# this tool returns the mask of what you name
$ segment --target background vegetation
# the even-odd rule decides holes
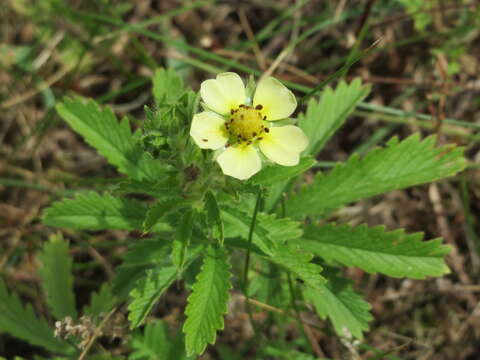
[[[459,176],[433,184],[390,193],[349,206],[338,214],[339,222],[385,224],[388,229],[404,228],[409,232],[424,231],[427,238],[443,237],[453,248],[447,260],[452,272],[446,277],[424,281],[392,279],[354,269],[347,274],[372,305],[375,320],[360,347],[364,358],[417,359],[477,359],[480,352],[480,309],[478,302],[480,261],[478,216],[480,195],[478,164],[480,114],[480,7],[477,1],[457,0],[395,0],[339,1],[297,0],[265,1],[121,1],[4,0],[0,8],[1,27],[0,69],[0,273],[8,288],[19,294],[23,302],[33,304],[33,310],[53,322],[41,284],[43,260],[70,252],[74,261],[63,265],[74,269],[74,295],[79,309],[90,303],[91,293],[100,291],[100,284],[111,279],[132,238],[141,237],[141,233],[120,231],[97,232],[61,231],[71,244],[68,250],[57,243],[62,235],[39,221],[43,208],[62,197],[84,189],[105,190],[119,181],[114,169],[63,122],[54,109],[64,95],[79,94],[111,106],[119,116],[128,115],[143,119],[143,105],[151,103],[151,76],[159,66],[176,69],[195,90],[201,81],[220,71],[233,70],[245,76],[270,71],[290,85],[300,99],[340,76],[349,80],[358,76],[373,89],[342,129],[329,142],[318,160],[323,169],[355,152],[361,155],[395,135],[404,138],[416,131],[425,135],[436,134],[439,144],[454,143],[465,146],[469,165]],[[95,345],[112,354],[121,355],[149,348],[150,337],[163,338],[174,350],[180,314],[185,306],[185,290],[179,285],[170,290],[152,314],[164,322],[154,323],[127,339],[124,318],[115,319],[106,333],[119,336],[113,342],[104,336]],[[254,358],[252,333],[241,295],[232,295],[231,309],[216,349],[209,349],[203,359]],[[312,332],[324,356],[335,359],[354,357],[353,351],[326,327]],[[285,342],[266,344],[268,358],[283,359],[301,335],[294,320],[284,317]],[[3,357],[45,355],[43,350],[1,333],[0,353]],[[270,317],[273,309],[262,309],[257,316]],[[160,352],[153,349],[151,354],[141,354],[138,358],[153,358]],[[6,291],[0,286],[0,298]]]

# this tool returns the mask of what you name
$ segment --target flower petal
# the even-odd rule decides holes
[[[248,179],[249,178],[261,169],[261,160],[256,149],[252,146],[247,146],[241,145],[239,146],[231,146],[218,156],[217,160],[224,174],[242,180]]]
[[[263,139],[259,142],[259,146],[263,154],[272,161],[278,164],[286,166],[293,166],[298,164],[300,153],[308,146],[308,138],[299,127],[291,125],[279,127],[271,127],[268,134],[264,134]]]
[[[261,80],[257,86],[253,101],[254,108],[258,105],[262,105],[262,114],[266,116],[266,120],[273,121],[288,118],[294,111],[297,106],[297,102],[294,94],[279,81],[272,77],[268,77],[268,78]]]
[[[200,148],[207,149],[217,149],[225,145],[228,141],[228,137],[224,127],[225,119],[221,116],[212,112],[206,111],[194,115],[190,130],[190,134],[195,142]]]
[[[232,108],[235,108],[244,103],[246,99],[245,87],[242,80],[238,74],[231,72],[225,72],[217,75],[216,79],[210,79],[202,82],[200,90],[200,93],[203,100],[210,109],[222,115],[229,113]]]

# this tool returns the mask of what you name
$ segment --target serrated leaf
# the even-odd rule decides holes
[[[172,260],[175,265],[180,272],[183,267],[186,253],[191,238],[194,221],[195,217],[194,212],[190,209],[183,214],[177,226],[174,237],[172,245]]]
[[[165,323],[161,321],[156,321],[153,323],[146,324],[143,334],[136,333],[131,341],[131,345],[134,350],[129,356],[129,360],[182,360],[187,359],[184,348],[183,339],[179,331],[173,338],[169,334],[169,330]]]
[[[146,215],[147,209],[141,202],[129,199],[114,197],[108,194],[100,194],[93,192],[88,192],[76,195],[74,199],[65,199],[61,202],[57,202],[45,210],[42,218],[44,225],[74,229],[95,230],[101,230],[120,229],[127,230],[142,229],[142,224]]]
[[[163,218],[168,214],[180,208],[184,205],[184,202],[177,198],[170,198],[168,199],[161,200],[154,204],[150,206],[146,214],[145,220],[143,224],[143,229],[144,233],[150,232],[155,225]]]
[[[265,186],[269,186],[282,181],[288,180],[303,173],[307,170],[311,168],[316,162],[316,160],[309,156],[301,158],[299,164],[295,166],[288,166],[274,165],[265,167],[258,173],[249,179],[249,182],[260,185]]]
[[[300,114],[298,123],[300,128],[302,128],[309,138],[309,144],[303,154],[310,154],[314,156],[319,153],[327,141],[338,129],[344,123],[346,119],[353,111],[359,102],[361,102],[368,94],[370,90],[370,86],[362,86],[361,79],[357,79],[348,84],[342,81],[334,91],[329,86],[323,91],[319,102],[313,99],[308,102],[306,114]]]
[[[363,339],[363,332],[368,330],[369,326],[368,324],[373,318],[370,312],[371,307],[369,303],[363,300],[362,296],[353,289],[350,281],[336,274],[330,274],[328,277],[328,282],[319,289],[307,288],[303,291],[305,299],[313,304],[319,316],[324,319],[328,317],[331,321],[337,334],[350,338],[349,334],[359,339]]]
[[[155,72],[152,80],[153,82],[153,88],[152,90],[155,102],[158,106],[165,103],[169,103],[177,101],[184,92],[184,87],[182,78],[172,69],[158,68]]]
[[[73,98],[64,98],[63,102],[57,104],[56,109],[63,119],[93,147],[113,165],[117,167],[120,172],[128,175],[132,178],[137,180],[148,179],[154,181],[161,176],[163,171],[160,162],[152,158],[149,154],[144,151],[134,135],[131,131],[128,119],[126,118],[119,122],[111,109],[107,107],[101,108],[94,100],[86,100],[79,97]]]
[[[271,254],[276,245],[284,243],[301,236],[302,232],[300,227],[300,223],[286,218],[277,218],[273,215],[258,213],[257,220],[253,234],[253,244],[257,245],[265,254]],[[251,215],[246,214],[243,209],[235,208],[228,206],[222,206],[222,217],[225,227],[225,231],[226,237],[235,237],[239,236],[247,239],[251,222]]]
[[[125,256],[122,264],[116,269],[117,273],[112,282],[112,292],[118,297],[119,301],[124,301],[130,292],[135,286],[136,282],[144,275],[147,270],[157,267],[163,263],[169,254],[169,249],[166,242],[158,239],[146,239],[142,240],[138,240],[130,246],[129,250]]]
[[[145,275],[139,279],[130,293],[131,298],[131,302],[128,306],[129,313],[128,318],[132,329],[139,326],[145,319],[161,296],[177,278],[178,272],[177,266],[172,263],[169,257],[166,257],[163,262],[150,269],[146,270]],[[198,247],[191,251],[186,260],[186,267],[196,258],[201,248]]]
[[[19,298],[15,293],[9,294],[3,281],[0,277],[0,331],[7,332],[13,336],[25,341],[31,344],[39,346],[51,351],[63,354],[67,354],[71,352],[68,346],[60,340],[55,338],[52,329],[45,320],[36,316],[30,304],[27,304],[24,308]]]
[[[320,273],[322,272],[322,267],[310,261],[315,257],[307,252],[301,251],[293,246],[278,246],[267,259],[291,272],[297,278],[305,282],[305,284],[314,288],[319,289],[322,287],[326,280]]]
[[[89,305],[84,307],[83,311],[84,315],[87,315],[94,318],[98,318],[102,314],[106,314],[111,311],[117,302],[115,297],[112,292],[111,286],[107,283],[103,283],[99,291],[97,292],[93,292],[91,296]]]
[[[355,227],[348,225],[335,225],[329,224],[321,227],[310,226],[305,231],[304,237],[295,241],[301,248],[327,260],[337,261],[345,265],[358,267],[370,273],[380,273],[394,277],[406,277],[420,279],[430,276],[440,276],[450,271],[444,262],[444,258],[451,248],[441,245],[441,239],[422,241],[423,233],[407,234],[402,230],[386,232],[383,226],[369,227],[362,225]]]
[[[75,301],[73,289],[72,264],[73,262],[69,252],[69,247],[68,243],[64,241],[62,235],[53,235],[44,245],[42,251],[39,256],[42,266],[39,271],[39,274],[42,279],[42,285],[47,296],[47,303],[56,319],[61,320],[68,316],[76,320],[77,314],[75,306]]]
[[[147,270],[144,276],[139,279],[130,294],[132,300],[128,307],[129,313],[128,317],[131,329],[138,327],[145,319],[162,294],[167,290],[176,278],[177,272],[177,267],[172,264],[164,264],[163,266],[159,266],[156,268]]]
[[[187,355],[202,354],[208,344],[214,344],[216,337],[216,331],[223,329],[224,325],[223,317],[227,310],[227,304],[229,297],[229,291],[232,286],[230,280],[231,277],[229,260],[224,248],[218,247],[209,247],[206,252],[202,267],[193,286],[192,292],[188,299],[188,303],[185,312],[187,318],[183,327]]]
[[[212,228],[215,229],[214,234],[218,239],[221,245],[223,245],[224,239],[224,227],[223,222],[221,218],[219,204],[218,206],[217,200],[214,194],[210,190],[206,192],[204,202],[205,200],[205,207],[207,215],[207,225]]]
[[[421,140],[417,133],[400,142],[395,137],[389,141],[386,148],[377,148],[362,158],[356,155],[351,156],[346,163],[337,165],[334,169],[327,174],[318,174],[311,185],[305,187],[287,201],[287,208],[290,214],[294,214],[299,217],[307,215],[323,215],[343,205],[368,197],[390,191],[433,181],[453,175],[465,168],[466,162],[463,156],[463,149],[450,146],[435,147],[435,138],[431,137]]]

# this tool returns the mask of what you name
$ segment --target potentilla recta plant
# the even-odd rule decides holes
[[[71,354],[94,350],[86,341],[81,347],[78,334],[66,331],[68,321],[71,329],[89,329],[83,322],[92,317],[93,328],[113,312],[126,313],[133,334],[131,359],[139,359],[147,346],[178,351],[178,359],[201,355],[209,344],[215,344],[217,332],[229,326],[224,320],[233,298],[242,300],[258,342],[265,345],[270,341],[257,332],[278,321],[295,321],[329,331],[324,320],[329,319],[333,330],[353,347],[361,342],[372,318],[369,305],[343,272],[344,267],[355,267],[369,273],[401,278],[422,279],[444,275],[449,271],[443,260],[449,249],[440,239],[424,240],[421,233],[408,234],[401,230],[388,231],[382,226],[353,225],[330,221],[344,206],[375,195],[437,180],[454,175],[465,167],[462,149],[451,145],[437,147],[433,136],[423,139],[416,133],[402,140],[395,137],[363,156],[354,155],[325,172],[320,170],[315,159],[332,136],[370,91],[359,79],[348,83],[341,81],[334,88],[328,87],[299,110],[295,95],[278,79],[267,76],[245,84],[240,75],[228,71],[201,83],[199,94],[185,87],[182,79],[172,70],[158,69],[153,78],[154,106],[145,107],[145,120],[118,119],[110,108],[99,106],[95,101],[78,97],[67,97],[57,107],[58,113],[80,136],[122,174],[121,179],[105,191],[79,190],[77,195],[55,202],[44,212],[43,223],[48,226],[86,232],[116,230],[130,231],[131,240],[112,281],[103,285],[79,318],[74,302],[67,242],[57,237],[46,244],[41,260],[44,265],[43,277],[48,302],[57,321],[57,338],[50,332],[51,344],[17,330],[14,335],[58,353]],[[155,323],[155,307],[173,284],[182,285],[188,294],[181,332],[169,340],[163,327]],[[295,353],[309,352],[311,339],[298,328],[299,340],[290,345]],[[18,300],[0,285],[0,299],[14,307]],[[254,314],[272,310],[273,321],[263,322]],[[63,280],[52,281],[58,275],[51,268],[62,269]],[[144,333],[132,330],[145,325]],[[179,346],[168,347],[171,340]],[[80,346],[72,350],[68,344]]]

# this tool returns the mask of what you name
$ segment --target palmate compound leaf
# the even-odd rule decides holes
[[[69,246],[67,242],[63,240],[62,235],[53,235],[44,245],[41,253],[39,257],[42,264],[39,273],[42,280],[42,285],[47,296],[47,302],[53,314],[57,320],[61,320],[68,316],[74,319],[78,316],[75,306],[75,300],[73,290],[72,263],[72,259],[69,253]]]
[[[229,297],[229,291],[232,286],[230,280],[231,275],[228,255],[223,247],[216,247],[210,246],[206,252],[201,269],[193,286],[191,295],[188,298],[188,304],[185,310],[186,320],[183,327],[187,355],[202,354],[209,343],[214,344],[217,330],[223,329],[224,325],[223,317],[227,310],[227,304]]]
[[[143,276],[139,278],[134,287],[130,293],[131,301],[128,307],[129,313],[128,317],[132,329],[142,324],[146,317],[150,312],[161,296],[179,276],[178,267],[172,262],[171,258],[167,256],[160,262],[144,272]],[[200,252],[203,247],[198,247],[191,250],[187,255],[185,261],[185,268],[187,268]]]
[[[117,167],[120,172],[128,175],[132,178],[138,180],[146,179],[154,181],[160,177],[164,171],[160,163],[152,158],[149,154],[144,151],[131,131],[128,119],[126,118],[119,122],[111,109],[107,107],[101,108],[97,103],[92,100],[86,100],[79,97],[73,98],[64,98],[63,102],[57,104],[56,108],[61,117],[78,133],[84,138],[87,143],[93,147],[113,165]]]
[[[345,121],[347,117],[351,114],[359,102],[361,102],[369,93],[371,87],[362,85],[361,80],[357,79],[348,84],[342,81],[333,91],[329,86],[322,93],[320,101],[312,99],[308,102],[306,113],[299,116],[299,127],[302,128],[309,138],[309,144],[303,154],[309,154],[314,156],[319,153],[328,140]]]
[[[392,138],[385,148],[377,148],[362,158],[354,155],[345,163],[337,165],[333,170],[326,174],[318,173],[312,184],[304,187],[299,193],[289,199],[286,205],[289,214],[299,217],[311,215],[323,215],[343,205],[368,197],[390,191],[433,181],[451,176],[464,169],[466,162],[463,156],[463,149],[450,146],[435,147],[435,137],[431,137],[421,140],[417,133],[400,142],[396,138]]]
[[[305,300],[309,301],[314,305],[318,315],[322,318],[328,317],[332,323],[336,332],[341,336],[345,336],[349,338],[351,335],[359,339],[363,339],[363,332],[368,330],[369,326],[368,324],[373,318],[370,312],[371,307],[369,303],[363,300],[362,296],[353,289],[350,281],[332,272],[327,272],[326,276],[329,281],[318,289],[306,287],[303,292]]]
[[[45,320],[36,316],[30,304],[24,307],[17,295],[13,293],[9,294],[3,281],[0,277],[0,332],[7,332],[13,336],[56,353],[67,354],[71,352],[67,344],[60,340],[54,337],[53,329],[48,324]]]
[[[45,225],[75,229],[92,230],[101,230],[118,229],[127,230],[142,229],[142,224],[146,215],[147,209],[141,202],[129,199],[115,197],[108,194],[100,194],[93,192],[77,194],[74,199],[68,199],[55,203],[45,211],[42,218]]]
[[[303,237],[294,241],[303,249],[327,260],[336,261],[348,266],[358,267],[370,273],[381,273],[393,277],[407,277],[417,279],[422,279],[428,276],[440,276],[449,272],[443,258],[451,249],[447,246],[441,245],[441,239],[422,241],[423,233],[407,234],[402,230],[386,232],[383,226],[369,227],[363,225],[357,226],[328,224],[320,227],[314,226],[308,226]]]

